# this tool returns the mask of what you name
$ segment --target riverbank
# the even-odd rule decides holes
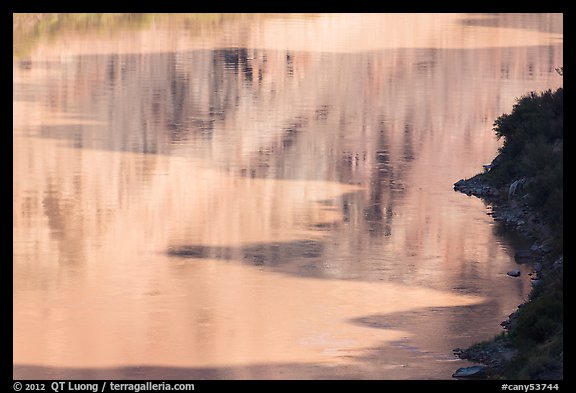
[[[454,352],[460,358],[484,364],[486,368],[478,368],[483,377],[498,379],[563,379],[563,208],[562,127],[563,103],[563,90],[559,89],[553,93],[549,91],[538,95],[533,93],[520,99],[510,115],[503,115],[496,121],[494,129],[498,137],[504,137],[505,141],[499,155],[488,165],[484,166],[485,172],[468,179],[462,179],[454,184],[454,190],[483,199],[491,209],[489,213],[500,224],[515,231],[528,240],[529,248],[515,251],[515,261],[519,264],[530,264],[532,268],[530,275],[533,288],[529,300],[520,306],[501,324],[506,330],[492,340],[474,345],[466,349],[457,348]],[[515,276],[520,271],[510,271],[508,275]]]

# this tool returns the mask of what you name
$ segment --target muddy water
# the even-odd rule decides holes
[[[453,192],[451,183],[474,174],[493,158],[499,145],[491,130],[493,119],[510,110],[515,98],[529,91],[560,87],[563,80],[553,69],[563,64],[562,15],[432,15],[230,15],[207,20],[178,15],[148,16],[144,21],[86,26],[64,22],[50,34],[37,34],[15,53],[13,64],[13,184],[14,378],[227,378],[274,378],[446,379],[466,362],[454,359],[451,350],[498,334],[499,324],[529,293],[529,280],[505,276],[515,266],[512,244],[500,235],[481,201]]]

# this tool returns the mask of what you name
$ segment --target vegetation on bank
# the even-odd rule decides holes
[[[549,90],[539,94],[532,92],[520,98],[510,114],[503,115],[496,120],[494,130],[498,138],[503,138],[504,142],[500,152],[501,159],[497,167],[490,171],[488,178],[497,183],[501,183],[521,179],[525,179],[522,196],[531,207],[541,213],[550,227],[558,237],[554,242],[562,249],[563,208],[563,89],[560,88],[554,92]]]
[[[517,313],[514,323],[510,327],[508,334],[509,339],[518,352],[517,356],[504,366],[503,375],[510,378],[529,379],[553,379],[562,378],[563,370],[563,294],[562,279],[546,279],[546,284],[533,291],[530,302],[526,303]]]
[[[506,333],[498,336],[492,341],[492,345],[500,345],[504,342],[513,348],[516,355],[501,365],[499,372],[503,378],[518,379],[555,379],[563,377],[563,87],[553,92],[530,93],[518,99],[511,113],[500,116],[494,123],[494,130],[498,138],[503,138],[503,145],[498,156],[488,170],[481,176],[485,182],[497,189],[506,190],[508,198],[495,203],[507,204],[515,203],[532,211],[541,218],[539,242],[546,242],[551,250],[542,260],[542,278],[531,293],[529,301],[520,307],[511,320]],[[510,186],[516,183],[521,187]],[[512,187],[514,194],[511,199]]]

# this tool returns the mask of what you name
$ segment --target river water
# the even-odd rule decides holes
[[[452,191],[453,182],[476,173],[495,156],[499,145],[491,128],[493,121],[527,91],[561,87],[563,81],[554,68],[563,65],[562,15],[373,14],[279,15],[157,15],[91,24],[64,20],[55,27],[36,32],[23,45],[15,34],[13,69],[13,378],[262,379],[449,379],[456,368],[470,364],[454,358],[451,351],[499,334],[500,324],[530,292],[529,277],[509,278],[505,272],[515,268],[513,241],[502,235],[480,200]]]

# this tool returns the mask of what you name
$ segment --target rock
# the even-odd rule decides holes
[[[530,250],[520,250],[515,253],[514,257],[516,262],[519,263],[525,263],[530,262],[533,258],[532,254]]]
[[[514,313],[509,314],[508,318],[500,323],[500,326],[505,327],[503,328],[508,329],[512,322],[515,317],[516,319],[516,312],[512,312]]]
[[[451,376],[457,378],[485,378],[486,376],[486,369],[488,369],[484,366],[473,366],[469,367],[465,367],[457,369],[455,373]]]
[[[563,256],[559,258],[553,263],[553,268],[556,270],[563,270]]]
[[[540,262],[536,262],[533,267],[533,270],[538,273],[542,271],[542,264]]]
[[[526,179],[525,178],[521,178],[511,183],[509,187],[508,195],[508,199],[512,198],[516,193],[518,190],[522,189],[523,186],[526,181]]]
[[[470,179],[462,179],[453,184],[455,190],[464,193],[469,196],[474,195],[478,197],[485,197],[494,196],[498,194],[497,190],[491,186],[485,183],[477,177],[474,177]]]
[[[508,275],[512,277],[519,277],[521,273],[520,270],[516,269],[514,270],[508,271],[507,274]]]
[[[551,251],[552,250],[550,246],[546,244],[542,244],[534,243],[530,248],[531,251],[536,253],[543,254],[549,254]]]
[[[458,347],[458,348],[453,349],[453,354],[458,357],[461,358],[462,355],[464,354],[465,350],[461,348]]]
[[[515,311],[510,314],[509,315],[507,319],[503,321],[500,325],[505,329],[508,330],[513,323],[517,317],[517,311]],[[509,350],[512,350],[505,345],[497,349],[497,352],[501,354],[511,351]]]

